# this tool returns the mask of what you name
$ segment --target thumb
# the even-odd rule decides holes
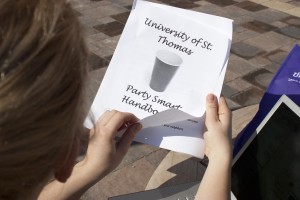
[[[217,122],[219,122],[218,111],[218,104],[216,96],[213,94],[208,94],[206,98],[206,116],[205,123],[208,128],[212,126]]]

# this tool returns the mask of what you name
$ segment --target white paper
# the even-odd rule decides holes
[[[188,154],[198,157],[203,157],[204,144],[202,135],[204,124],[205,102],[207,93],[214,93],[216,97],[220,95],[228,60],[232,34],[232,20],[215,16],[144,1],[137,0],[127,22],[105,76],[90,110],[97,119],[105,110],[115,109],[121,111],[134,113],[141,121],[144,127],[135,139],[137,141]],[[90,128],[91,124],[87,119],[86,124]],[[154,64],[157,69],[153,74]]]

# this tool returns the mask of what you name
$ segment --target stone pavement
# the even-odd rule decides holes
[[[233,41],[222,93],[226,98],[231,109],[236,109],[258,103],[270,81],[294,44],[300,44],[300,0],[153,0],[153,2],[161,3],[192,10],[234,19]],[[72,3],[86,31],[87,41],[90,52],[89,64],[91,65],[90,80],[90,101],[93,99],[104,75],[125,24],[130,12],[132,0],[71,0]],[[168,152],[167,150],[157,148],[142,144],[134,143],[123,163],[111,174],[88,191],[81,199],[107,199],[107,197],[126,193],[140,191],[144,190],[153,172]],[[183,183],[187,181],[192,181],[193,177],[188,177],[181,176],[178,181]],[[191,158],[192,162],[203,162],[194,158]],[[194,180],[197,180],[196,175]]]

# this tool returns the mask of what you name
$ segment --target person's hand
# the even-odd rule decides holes
[[[204,134],[205,146],[205,153],[209,159],[231,159],[231,119],[231,112],[228,107],[224,98],[225,97],[221,97],[218,106],[217,97],[212,94],[208,94],[206,100],[206,118],[205,122],[207,130]]]
[[[39,199],[78,199],[92,186],[104,177],[110,172],[118,166],[127,152],[133,139],[136,134],[142,127],[142,125],[138,123],[138,119],[133,114],[115,111],[106,111],[96,123],[95,127],[90,132],[89,142],[87,152],[85,158],[74,166],[71,176],[67,175],[66,182],[62,182],[54,180],[47,185],[40,194]],[[121,138],[118,142],[114,139],[119,129],[124,129],[125,131]]]
[[[98,179],[102,178],[118,166],[124,157],[128,150],[136,134],[142,127],[142,126],[138,121],[137,117],[130,113],[120,112],[114,110],[112,111],[106,111],[99,119],[96,123],[96,127],[93,128],[90,132],[90,140],[88,146],[87,153],[83,161],[78,164],[85,168],[85,171],[89,174]],[[118,142],[115,139],[118,130],[122,129],[127,128],[122,136]]]
[[[205,154],[208,156],[209,160],[208,166],[204,175],[202,179],[197,193],[195,199],[200,200],[214,199],[215,200],[226,200],[230,199],[230,189],[231,153],[231,111],[229,110],[225,100],[223,97],[221,97],[218,105],[217,99],[213,94],[209,94],[206,98],[206,116],[205,123],[208,130],[204,133],[205,147]]]

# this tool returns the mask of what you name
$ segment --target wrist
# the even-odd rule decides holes
[[[99,174],[99,169],[96,173],[96,170],[86,162],[85,163],[84,160],[75,165],[74,168],[72,175],[74,179],[79,180],[80,180],[81,183],[85,185],[89,185],[89,187],[93,185],[103,178],[104,176],[104,175],[102,176],[103,173]]]
[[[231,165],[232,159],[232,154],[231,152],[227,153],[224,152],[220,153],[212,154],[209,158],[209,163],[216,163],[224,165]]]

